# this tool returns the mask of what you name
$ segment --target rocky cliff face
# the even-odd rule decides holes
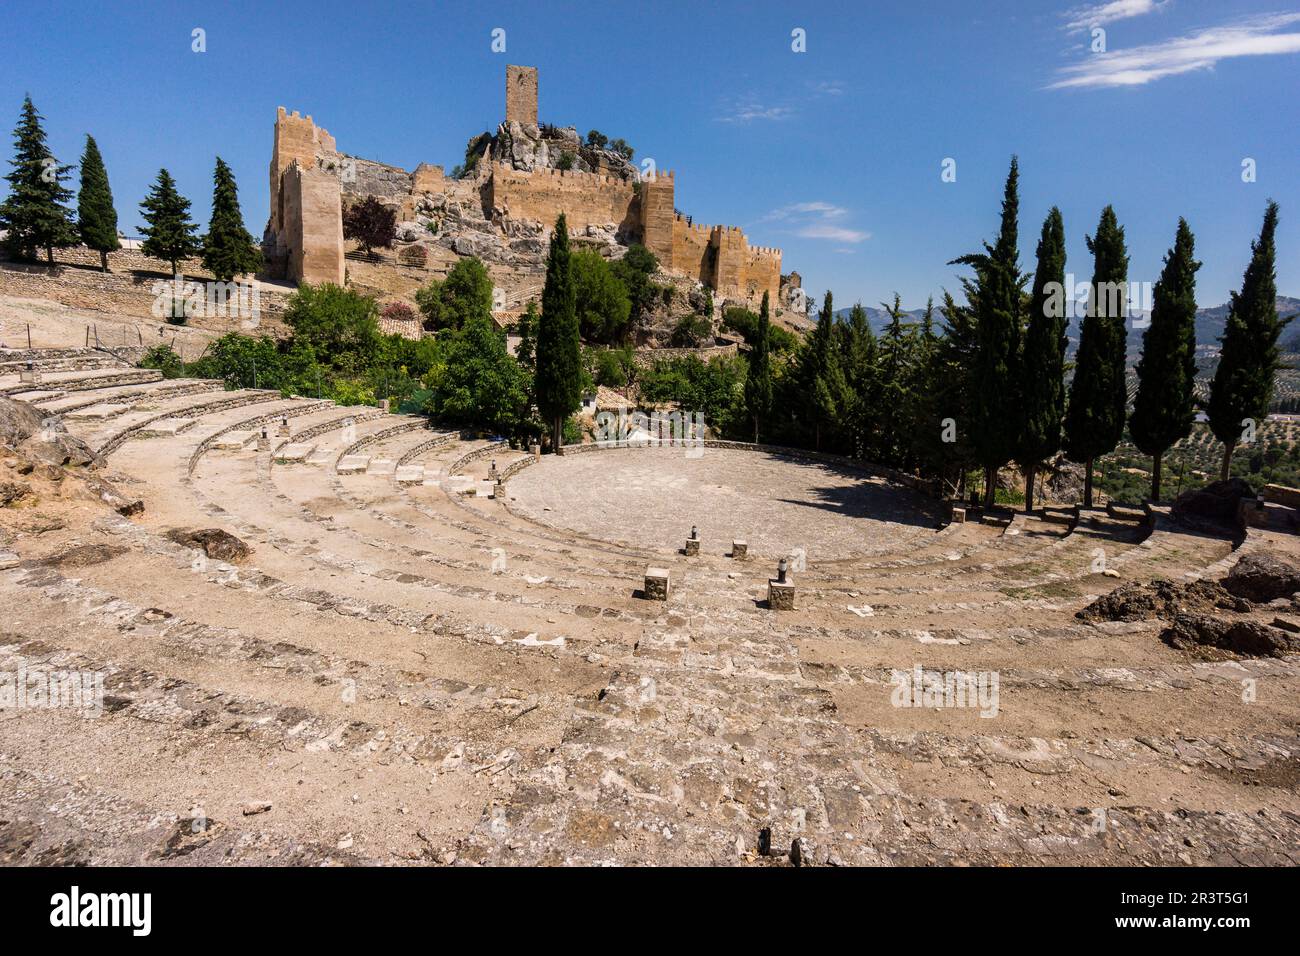
[[[500,124],[491,146],[494,160],[508,162],[516,169],[530,171],[540,168],[567,168],[587,172],[614,176],[631,181],[639,180],[639,171],[633,163],[617,151],[584,143],[574,127],[531,126],[513,121]]]

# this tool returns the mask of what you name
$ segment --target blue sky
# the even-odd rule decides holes
[[[105,157],[124,232],[138,234],[138,203],[161,165],[169,168],[205,223],[215,154],[236,170],[247,226],[259,237],[267,217],[272,122],[278,105],[312,114],[344,151],[411,168],[421,161],[455,165],[469,136],[501,121],[506,62],[538,66],[542,120],[623,137],[644,157],[677,171],[677,205],[700,222],[743,225],[753,243],[784,248],[783,269],[800,271],[810,292],[834,291],[837,305],[875,304],[898,291],[909,308],[955,285],[960,270],[945,264],[993,235],[1009,156],[1021,157],[1021,258],[1029,269],[1041,219],[1055,202],[1065,215],[1070,270],[1085,278],[1092,268],[1083,240],[1109,202],[1127,231],[1133,281],[1154,281],[1181,214],[1197,235],[1201,305],[1219,304],[1238,285],[1268,197],[1280,201],[1279,290],[1300,296],[1300,8],[1293,2],[1190,0],[1036,3],[1011,0],[812,3],[490,3],[318,3],[308,5],[264,3],[49,3],[10,9],[0,39],[0,128],[11,130],[26,91],[45,116],[52,147],[62,161],[75,162],[90,131]],[[506,53],[491,52],[491,30],[506,29]],[[1091,52],[1093,25],[1105,30],[1106,53]],[[206,53],[191,52],[194,28],[206,30]],[[943,159],[956,160],[956,182],[941,182]],[[1255,160],[1257,182],[1242,183],[1244,158]],[[806,53],[792,51],[794,29],[806,31]]]

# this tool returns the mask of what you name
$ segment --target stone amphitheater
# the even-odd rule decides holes
[[[894,481],[831,461],[738,447],[615,449],[534,459],[495,442],[433,427],[424,419],[200,381],[164,380],[97,350],[12,351],[0,356],[0,392],[97,453],[89,467],[54,468],[6,451],[0,478],[31,490],[0,510],[0,672],[102,672],[102,713],[35,707],[0,710],[0,863],[563,864],[1292,864],[1300,862],[1300,655],[1197,655],[1161,642],[1161,620],[1082,622],[1075,613],[1125,582],[1220,580],[1246,553],[1296,551],[1290,510],[1276,504],[1240,538],[1181,529],[1162,511],[948,523],[933,503]],[[895,707],[895,674],[916,669],[999,675],[996,716],[971,708]],[[795,554],[796,610],[775,612],[765,602],[778,557]],[[1249,607],[1240,617],[1285,636],[1294,606],[1289,598]],[[668,601],[646,600],[642,579],[651,565],[669,570]],[[699,555],[684,554],[690,527],[699,527]],[[747,557],[730,556],[734,539],[749,542]]]

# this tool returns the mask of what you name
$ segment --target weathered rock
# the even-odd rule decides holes
[[[120,493],[116,487],[101,478],[87,475],[84,479],[84,484],[87,490],[99,500],[123,516],[130,516],[144,512],[144,504],[142,500],[137,498],[130,498]]]
[[[15,447],[40,430],[44,418],[37,409],[24,403],[18,402],[0,395],[0,444]]]
[[[1216,609],[1244,612],[1251,610],[1250,602],[1229,593],[1220,585],[1205,581],[1180,584],[1164,580],[1156,580],[1149,583],[1129,583],[1121,586],[1076,613],[1076,618],[1086,621],[1143,621],[1157,618],[1171,620],[1179,614],[1210,611]]]
[[[1172,512],[1175,519],[1189,522],[1208,521],[1223,525],[1230,525],[1235,522],[1240,499],[1254,497],[1254,491],[1243,478],[1231,478],[1225,481],[1217,481],[1200,489],[1184,492],[1175,499]]]
[[[1259,621],[1226,619],[1196,614],[1179,614],[1172,625],[1161,634],[1161,639],[1174,648],[1187,650],[1202,647],[1211,647],[1246,656],[1260,657],[1264,656],[1279,657],[1300,651],[1300,637]]]
[[[1273,554],[1261,552],[1247,555],[1240,559],[1222,582],[1223,588],[1234,595],[1258,603],[1266,603],[1277,598],[1288,597],[1300,590],[1300,569]]]
[[[30,495],[32,490],[27,483],[0,482],[0,507],[8,506]]]
[[[241,539],[223,530],[215,529],[192,530],[176,529],[167,533],[168,538],[178,544],[203,551],[206,556],[215,560],[236,563],[243,561],[252,553],[252,549]]]
[[[75,545],[74,546],[37,562],[43,566],[63,568],[82,568],[104,563],[126,553],[127,549],[119,546],[101,544]]]

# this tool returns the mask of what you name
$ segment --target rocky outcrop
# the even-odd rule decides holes
[[[1184,492],[1176,498],[1172,511],[1173,517],[1177,520],[1194,525],[1206,522],[1224,526],[1235,525],[1240,499],[1254,497],[1254,491],[1243,478],[1231,478],[1225,481],[1216,481],[1202,488]]]
[[[202,551],[209,558],[230,563],[237,563],[243,561],[252,553],[252,549],[241,539],[221,529],[213,529],[188,530],[178,529],[168,532],[166,536],[174,542],[183,546]]]
[[[516,121],[500,124],[492,144],[492,156],[495,161],[508,162],[515,169],[531,171],[541,168],[568,168],[581,171],[615,176],[632,181],[639,179],[639,169],[618,151],[584,143],[575,127],[534,126]]]
[[[1220,585],[1204,581],[1179,584],[1164,580],[1156,580],[1149,583],[1126,583],[1078,612],[1075,617],[1088,622],[1111,621],[1131,622],[1158,619],[1171,620],[1183,614],[1208,612],[1216,609],[1244,612],[1252,610],[1250,602],[1230,593]]]
[[[1174,648],[1184,650],[1211,648],[1251,657],[1279,657],[1300,651],[1300,636],[1258,621],[1222,619],[1200,614],[1178,614],[1171,626],[1161,634],[1161,639]]]
[[[1300,569],[1277,556],[1266,552],[1259,552],[1243,556],[1223,580],[1223,587],[1234,596],[1258,603],[1266,603],[1275,599],[1288,597],[1300,590]]]

